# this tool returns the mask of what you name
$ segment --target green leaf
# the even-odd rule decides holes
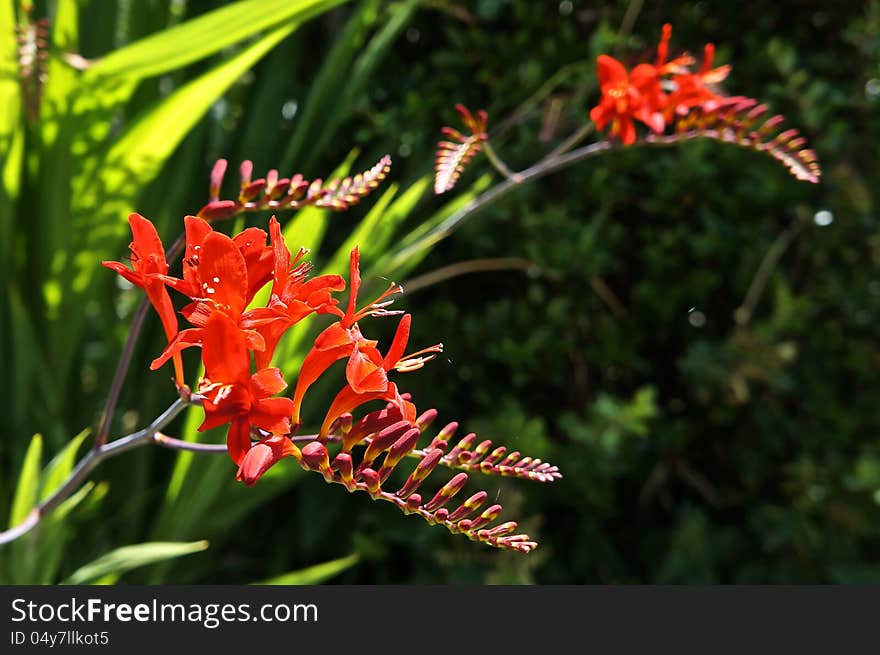
[[[307,101],[282,161],[284,169],[294,162],[304,168],[310,167],[331,141],[356,100],[360,96],[397,37],[410,21],[420,0],[406,0],[390,5],[387,12],[390,17],[364,47],[365,35],[380,19],[375,0],[366,0],[352,16],[330,52],[310,88]]]
[[[70,474],[76,462],[76,455],[82,443],[90,433],[90,429],[85,429],[73,438],[49,463],[45,468],[42,478],[42,489],[39,499],[43,500],[60,487]]]
[[[85,82],[111,77],[149,77],[175,70],[216,53],[262,31],[275,28],[283,23],[306,21],[349,0],[243,0],[215,10],[115,50],[88,69],[84,77]]]
[[[299,570],[291,572],[252,584],[257,585],[312,585],[319,584],[339,574],[355,565],[359,560],[358,554],[354,553],[346,557],[330,561]]]
[[[491,175],[487,174],[478,179],[470,188],[449,202],[402,239],[398,245],[379,258],[370,271],[371,274],[379,274],[393,277],[395,279],[402,279],[407,275],[428,255],[435,245],[450,235],[463,222],[459,220],[449,227],[449,220],[463,209],[488,187],[491,181]]]
[[[10,515],[9,527],[13,527],[23,522],[36,505],[38,499],[43,441],[42,435],[34,434],[26,453],[19,477]]]
[[[14,201],[18,197],[24,149],[24,131],[21,118],[21,110],[20,83],[18,79],[17,42],[15,35],[15,15],[12,0],[0,0],[0,105],[3,109],[0,113],[0,280],[4,279],[8,272],[12,241],[11,236],[15,220]]]
[[[209,545],[207,541],[197,541],[188,543],[168,542],[150,542],[127,546],[116,549],[98,558],[92,562],[78,569],[60,584],[87,584],[107,575],[123,573],[136,568],[206,550]]]

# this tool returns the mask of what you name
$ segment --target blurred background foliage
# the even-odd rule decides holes
[[[490,551],[281,464],[251,491],[234,482],[230,461],[144,448],[101,465],[78,503],[23,541],[0,549],[6,581],[233,583],[265,581],[292,571],[282,582],[429,583],[844,583],[880,581],[880,221],[877,217],[880,125],[880,2],[616,2],[505,0],[368,0],[326,3],[299,25],[280,19],[258,28],[199,56],[162,57],[136,75],[124,70],[105,97],[81,81],[70,86],[26,133],[21,193],[0,199],[3,224],[20,236],[4,246],[3,385],[0,508],[8,520],[29,507],[18,480],[32,477],[31,496],[49,492],[88,435],[70,439],[96,423],[139,296],[98,271],[98,259],[124,257],[127,211],[136,210],[155,221],[167,242],[176,236],[180,218],[205,204],[209,167],[219,157],[321,178],[342,163],[362,171],[388,151],[395,160],[389,182],[354,210],[330,216],[312,209],[285,220],[293,242],[311,246],[319,269],[332,262],[363,219],[373,282],[388,274],[415,283],[397,305],[415,313],[413,343],[445,342],[444,356],[404,381],[417,403],[479,434],[559,465],[566,477],[554,484],[482,480],[542,546],[530,557]],[[516,170],[531,164],[583,124],[596,97],[595,56],[609,51],[628,63],[652,57],[662,23],[674,23],[673,48],[698,52],[707,40],[718,44],[718,62],[734,65],[725,89],[761,99],[807,135],[825,170],[819,186],[797,182],[771,158],[714,142],[694,142],[670,149],[633,149],[582,163],[522,188],[465,221],[454,234],[397,271],[382,262],[421,227],[439,219],[481,185],[489,165],[479,157],[450,197],[432,198],[427,182],[440,126],[455,123],[454,102],[490,111],[490,131],[516,117],[492,143]],[[187,20],[237,5],[211,0],[37,2],[35,14],[75,25],[76,40],[53,48],[93,60]],[[146,371],[163,340],[159,322],[149,319],[123,392],[112,435],[143,427],[174,398],[167,374]],[[527,261],[529,266],[455,276],[422,287],[418,277],[452,264],[504,257]],[[145,119],[200,80],[201,114],[191,102],[157,128]],[[88,287],[65,289],[59,251],[96,267]],[[118,159],[134,125],[148,132],[154,146],[170,130],[165,151]],[[61,134],[90,136],[82,152],[53,143],[48,117],[62,116]],[[51,312],[53,277],[61,277],[61,298],[81,311],[77,322]],[[45,103],[50,102],[53,79],[79,74],[50,57]],[[198,416],[192,413],[167,432],[193,436]],[[290,365],[301,355],[305,332],[283,354]],[[1,141],[7,183],[15,140]],[[199,49],[184,40],[177,53]]]

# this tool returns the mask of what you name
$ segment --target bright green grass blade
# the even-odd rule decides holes
[[[18,63],[17,42],[15,36],[15,14],[12,0],[0,0],[0,105],[3,109],[0,113],[0,282],[9,274],[9,260],[12,242],[12,232],[15,219],[15,201],[19,194],[24,147],[24,131],[21,118],[21,110],[20,83],[18,79]]]
[[[44,144],[49,145],[55,141],[59,128],[59,118],[64,115],[79,79],[79,72],[62,59],[61,54],[78,52],[79,46],[79,19],[78,4],[76,0],[59,0],[56,13],[52,24],[52,47],[47,64],[46,82],[41,103],[40,125]]]
[[[299,570],[290,572],[252,584],[257,585],[316,585],[336,576],[355,565],[359,560],[359,554],[355,553],[346,557],[326,562]]]
[[[24,459],[19,476],[10,514],[9,527],[13,527],[23,522],[37,503],[40,485],[40,476],[43,441],[42,435],[36,434],[32,438]]]
[[[363,93],[397,38],[409,23],[413,16],[420,0],[406,0],[389,5],[388,11],[389,17],[387,21],[364,48],[357,51],[358,56],[351,70],[347,72],[344,85],[337,90],[327,111],[322,117],[320,128],[310,135],[309,146],[302,163],[304,167],[311,166],[318,154],[322,153],[335,136],[338,129],[347,117],[357,98]]]
[[[345,25],[333,42],[333,46],[322,61],[294,123],[295,128],[281,160],[281,169],[285,171],[294,168],[301,171],[306,159],[314,160],[308,153],[315,138],[326,128],[325,117],[333,112],[333,108],[340,100],[341,89],[345,88],[352,61],[363,47],[368,33],[377,23],[380,15],[378,0],[363,0],[352,13]]]
[[[142,39],[112,52],[86,71],[84,81],[90,83],[101,78],[115,77],[144,78],[175,70],[216,53],[262,31],[275,28],[282,24],[293,22],[302,23],[348,0],[245,0],[231,4]]]
[[[40,500],[43,500],[60,487],[70,474],[75,464],[78,451],[85,438],[90,434],[90,429],[85,429],[73,438],[45,467],[42,477]]]
[[[165,542],[150,542],[122,547],[114,550],[98,558],[92,562],[78,569],[60,584],[74,585],[91,583],[102,577],[110,575],[116,576],[132,569],[206,550],[210,544],[206,541],[198,541],[187,543]]]

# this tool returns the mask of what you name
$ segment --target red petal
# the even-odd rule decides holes
[[[143,274],[151,273],[162,274],[167,273],[168,267],[166,261],[164,249],[158,234],[153,224],[146,218],[136,213],[131,213],[129,217],[129,222],[133,236],[132,249],[134,255],[133,266],[137,271]]]
[[[387,354],[384,359],[383,366],[386,371],[391,370],[403,356],[409,339],[411,322],[411,314],[405,314],[399,323],[392,343]]]
[[[293,456],[299,460],[301,451],[287,438],[282,436],[273,435],[252,446],[247,452],[242,460],[236,476],[237,480],[243,482],[249,486],[253,486],[269,468],[285,457]]]
[[[248,277],[245,259],[231,238],[219,232],[211,232],[205,239],[202,245],[198,269],[198,275],[200,282],[200,297],[212,300],[235,316],[239,316],[245,307],[248,288]]]
[[[281,370],[273,367],[274,368],[264,368],[251,376],[251,387],[255,398],[260,399],[272,396],[282,391],[288,386],[283,377]]]
[[[270,235],[271,242],[274,254],[274,272],[273,293],[280,295],[287,283],[289,277],[291,262],[291,255],[283,236],[280,225],[275,216],[272,216],[269,223]]]
[[[299,423],[299,410],[306,391],[335,361],[350,356],[354,345],[324,350],[312,349],[307,355],[300,369],[293,398],[295,408],[293,413],[294,421]]]
[[[247,416],[252,407],[252,397],[248,388],[240,384],[233,384],[212,386],[210,380],[203,380],[198,391],[204,395],[203,406],[205,413],[205,418],[198,430],[203,431],[211,429],[238,419],[240,417]],[[211,388],[204,388],[207,383]]]
[[[325,436],[328,432],[331,425],[340,415],[349,412],[363,404],[377,399],[390,400],[397,396],[397,391],[396,387],[393,383],[389,383],[387,391],[381,392],[373,392],[361,394],[354,391],[351,386],[347,385],[340,391],[334,399],[326,415],[320,431],[321,436]]]
[[[282,397],[266,398],[255,402],[249,415],[249,419],[252,424],[269,432],[280,434],[288,434],[291,429],[291,418],[293,411],[293,402],[290,398]]]
[[[190,328],[177,334],[164,350],[160,356],[153,360],[150,366],[151,371],[159,368],[174,355],[191,346],[201,346],[203,337],[203,328]]]
[[[388,381],[386,372],[382,365],[382,359],[380,353],[374,348],[365,348],[361,349],[356,346],[349,358],[346,368],[346,378],[349,384],[356,393],[364,393],[376,391],[383,391],[387,389]]]
[[[354,317],[356,313],[357,296],[361,285],[361,280],[359,268],[359,251],[357,246],[351,251],[350,258],[350,293],[345,318],[343,322],[345,327],[350,327],[350,323],[354,321]]]
[[[628,81],[628,75],[626,69],[622,63],[612,57],[602,54],[597,59],[598,79],[601,87],[609,86]]]
[[[137,272],[131,270],[122,263],[113,261],[102,261],[102,265],[107,268],[114,271],[120,275],[131,284],[140,288],[144,288],[146,283],[144,276]]]
[[[227,449],[233,461],[239,466],[251,447],[250,430],[250,425],[247,418],[242,417],[232,423],[227,434]]]
[[[231,318],[220,312],[214,312],[202,330],[202,357],[205,368],[205,377],[215,382],[226,383],[237,383],[247,386],[250,376],[250,358],[245,335]]]

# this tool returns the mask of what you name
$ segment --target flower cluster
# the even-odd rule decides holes
[[[527,552],[537,545],[527,535],[515,534],[516,522],[490,527],[502,508],[494,504],[475,519],[466,518],[488,499],[486,491],[477,493],[452,512],[442,507],[463,488],[468,474],[459,472],[425,504],[416,490],[436,466],[547,482],[561,477],[555,466],[496,447],[469,434],[447,453],[446,449],[458,424],[449,424],[425,449],[417,449],[418,438],[438,414],[434,409],[419,414],[409,395],[399,390],[391,375],[416,370],[443,350],[440,343],[407,355],[412,316],[387,309],[394,295],[403,289],[392,282],[376,299],[358,307],[361,282],[358,247],[350,252],[348,300],[343,307],[335,296],[346,289],[345,279],[335,274],[310,277],[311,265],[303,261],[306,250],[291,254],[275,216],[269,220],[269,234],[253,226],[230,238],[200,217],[185,216],[185,247],[181,278],[171,277],[165,251],[153,223],[138,214],[131,214],[131,269],[118,261],[102,263],[142,289],[161,319],[169,344],[150,366],[154,370],[172,360],[179,390],[202,405],[205,415],[200,431],[227,425],[227,451],[238,468],[236,478],[251,487],[268,469],[283,458],[292,457],[305,469],[319,472],[328,480],[396,504],[400,510],[498,548]],[[324,314],[335,319],[319,333],[301,365],[291,397],[277,396],[288,386],[281,370],[270,365],[283,333],[307,317]],[[309,389],[339,360],[346,360],[344,384],[323,414],[317,435],[297,435],[303,421],[303,401]],[[369,316],[401,315],[392,341],[384,352],[361,330],[361,322]],[[181,351],[192,346],[200,347],[204,372],[193,393],[185,387]],[[417,458],[420,462],[401,488],[392,493],[381,488],[403,457]],[[190,299],[179,311],[191,327],[179,330],[169,288]],[[353,412],[376,400],[385,406],[355,419]],[[253,306],[258,290],[271,284],[266,305]],[[326,445],[342,444],[331,463]],[[366,448],[356,465],[351,452],[357,446]],[[301,450],[295,442],[308,442]]]
[[[640,63],[630,72],[622,63],[608,55],[600,55],[597,60],[599,81],[602,97],[599,104],[591,110],[590,117],[600,131],[610,125],[609,133],[628,145],[636,141],[635,119],[647,126],[656,134],[661,134],[676,116],[685,116],[694,108],[709,110],[717,107],[722,98],[715,86],[726,78],[730,70],[729,66],[713,67],[715,47],[712,43],[705,45],[703,63],[695,73],[690,67],[696,62],[692,56],[685,55],[669,60],[669,43],[672,31],[671,25],[664,24],[655,63]]]

